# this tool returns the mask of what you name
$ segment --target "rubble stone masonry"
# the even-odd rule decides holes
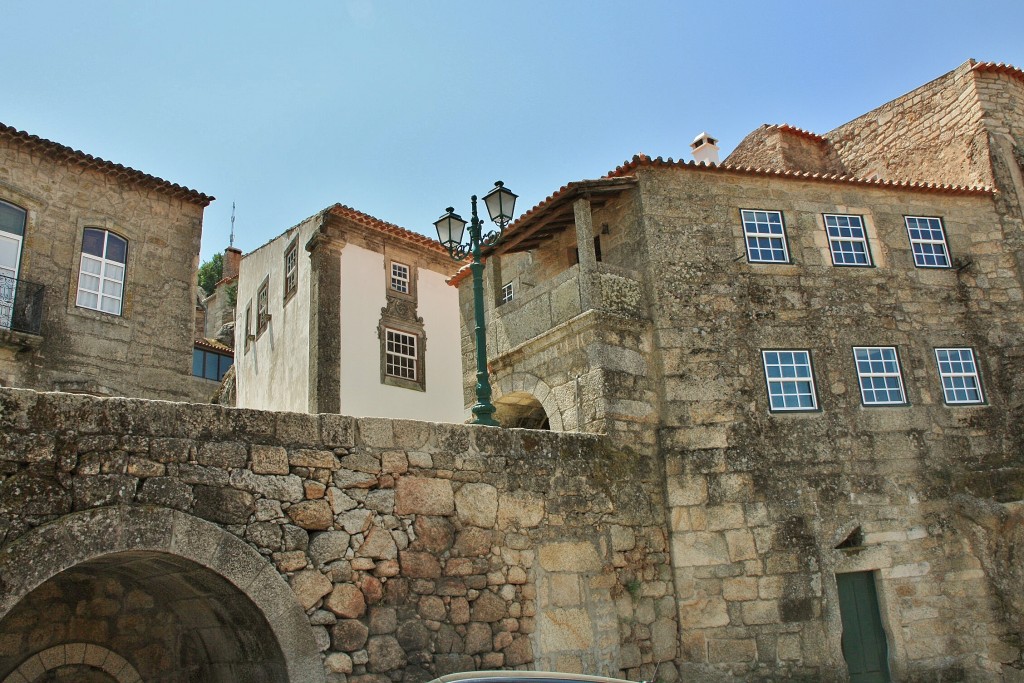
[[[123,658],[144,681],[421,681],[447,672],[480,668],[519,667],[594,672],[675,680],[678,628],[658,466],[638,453],[610,449],[602,437],[321,415],[316,416],[0,389],[0,677],[52,666],[82,667],[87,645]]]

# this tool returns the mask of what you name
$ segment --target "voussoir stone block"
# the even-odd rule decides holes
[[[421,477],[402,477],[397,480],[396,491],[395,514],[402,515],[412,514],[435,515],[448,515],[454,512],[455,506],[453,489],[449,480],[427,478]]]

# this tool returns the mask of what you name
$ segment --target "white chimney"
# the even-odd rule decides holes
[[[701,132],[693,141],[690,145],[694,159],[699,164],[716,164],[720,163],[718,141],[710,136],[707,132]]]

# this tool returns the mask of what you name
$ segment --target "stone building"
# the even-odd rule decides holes
[[[703,134],[693,144],[699,163],[638,156],[601,178],[569,183],[512,224],[488,261],[488,350],[499,420],[600,433],[665,467],[670,543],[680,631],[678,662],[684,675],[759,679],[763,676],[842,681],[848,666],[852,680],[1010,680],[1022,675],[1020,585],[997,579],[993,557],[1007,520],[1024,495],[1021,419],[1024,373],[1024,222],[1024,71],[1004,65],[971,62],[824,135],[776,124],[758,128],[718,165],[716,141]],[[461,273],[465,402],[472,402],[471,290]]]
[[[461,422],[465,417],[460,398],[461,364],[457,292],[444,283],[456,268],[444,249],[433,240],[336,203],[242,258],[238,283],[235,355],[237,406],[248,408]]]
[[[193,296],[204,209],[213,197],[0,124],[0,385],[96,394],[180,400],[202,400],[209,391],[190,373],[193,343]]]

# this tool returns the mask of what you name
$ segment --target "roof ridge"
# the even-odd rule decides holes
[[[115,163],[42,137],[0,123],[0,135],[4,135],[52,154],[63,160],[73,161],[86,168],[91,168],[110,175],[133,180],[167,192],[173,196],[188,199],[204,207],[210,204],[216,198],[187,187],[121,164]]]
[[[789,170],[766,167],[757,167],[728,164],[718,164],[701,162],[666,159],[659,157],[652,159],[646,155],[638,154],[609,173],[606,177],[621,177],[643,165],[661,167],[685,168],[766,176],[789,177],[794,179],[849,183],[853,184],[966,194],[994,194],[996,190],[988,186],[973,186],[944,183],[934,181],[894,180],[878,178],[868,178],[844,174]]]
[[[1024,70],[1008,63],[998,62],[989,62],[976,62],[971,68],[972,71],[987,71],[991,72],[1002,73],[1019,78],[1024,80]]]
[[[407,229],[371,215],[347,205],[340,203],[336,203],[325,210],[340,216],[346,217],[364,226],[394,235],[435,251],[447,253],[446,249],[437,241],[419,233]]]

